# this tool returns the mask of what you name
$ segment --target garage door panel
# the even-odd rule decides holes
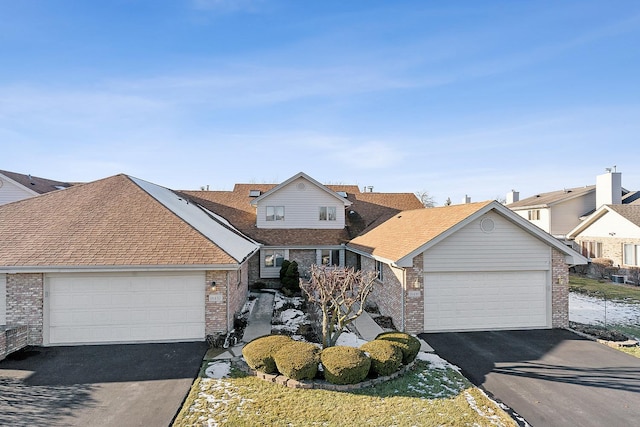
[[[179,275],[161,274],[135,275],[131,276],[111,274],[79,275],[52,275],[47,278],[49,289],[49,344],[58,344],[185,340],[204,340],[204,316],[205,296],[204,273]]]
[[[547,278],[547,271],[515,271],[511,272],[503,272],[425,273],[425,331],[470,330],[495,329],[540,328],[548,327],[548,299],[546,282]]]

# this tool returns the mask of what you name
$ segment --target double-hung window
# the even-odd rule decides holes
[[[276,250],[267,249],[263,250],[264,254],[264,267],[281,267],[283,261],[285,257],[284,250]]]
[[[540,210],[538,209],[533,209],[528,211],[528,220],[532,221],[533,220],[540,220]]]
[[[623,257],[623,264],[630,266],[640,266],[640,245],[632,244],[624,244]]]
[[[335,266],[340,266],[340,250],[336,249],[322,249],[321,252],[321,264],[328,267]]]
[[[583,241],[581,244],[582,250],[582,254],[587,257],[592,258],[602,258],[602,242],[587,241]]]
[[[324,206],[319,208],[319,220],[322,221],[336,221],[336,207],[328,207]]]
[[[267,206],[266,209],[266,221],[284,221],[285,217],[284,210],[284,206]]]

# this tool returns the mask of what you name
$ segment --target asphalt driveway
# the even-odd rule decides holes
[[[640,424],[640,359],[601,344],[583,338],[567,330],[531,330],[527,331],[478,332],[422,334],[422,338],[431,345],[439,356],[460,367],[467,378],[510,407],[534,427],[547,426],[621,426]]]
[[[201,365],[207,346],[204,342],[189,343],[147,344],[30,348],[0,362],[0,424],[15,426],[54,425],[75,426],[168,426],[179,409]]]

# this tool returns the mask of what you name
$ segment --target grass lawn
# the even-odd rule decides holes
[[[418,361],[414,369],[401,377],[373,387],[349,392],[291,389],[234,371],[230,378],[217,379],[199,378],[195,381],[185,404],[174,422],[173,426],[215,425],[250,426],[264,425],[275,426],[417,426],[490,426],[517,426],[515,422],[491,400],[459,373],[451,368],[432,365],[426,361]]]
[[[640,287],[617,284],[610,282],[601,282],[597,280],[575,275],[570,275],[569,280],[569,287],[570,291],[589,295],[602,298],[606,295],[606,299],[615,300],[631,303],[640,304]]]

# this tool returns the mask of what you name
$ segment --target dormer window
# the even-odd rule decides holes
[[[249,197],[259,197],[261,195],[261,191],[259,190],[250,190],[249,193]]]
[[[284,213],[284,206],[267,206],[266,209],[266,221],[284,221],[285,218]]]
[[[336,221],[336,207],[320,207],[319,210],[319,220],[322,221]]]

